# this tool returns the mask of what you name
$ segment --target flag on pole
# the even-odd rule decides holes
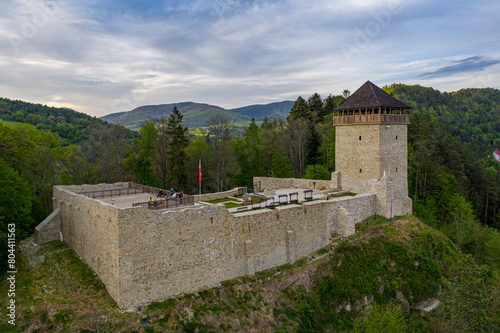
[[[201,158],[199,161],[199,182],[203,181],[202,180],[202,175],[201,162]]]

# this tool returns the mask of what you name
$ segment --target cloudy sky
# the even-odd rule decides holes
[[[291,0],[272,1],[260,0],[182,0],[178,1],[162,0],[1,0],[0,8],[0,96],[55,106],[64,106],[96,116],[129,110],[141,105],[191,101],[213,104],[228,108],[307,97],[318,91],[324,98],[330,94],[340,94],[343,89],[355,90],[368,79],[380,86],[396,83],[418,84],[449,92],[468,87],[487,87],[500,88],[500,1],[496,0],[319,0],[313,1]]]

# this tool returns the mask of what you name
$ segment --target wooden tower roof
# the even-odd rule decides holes
[[[349,97],[342,104],[333,110],[350,110],[355,109],[378,108],[410,109],[411,107],[393,97],[371,82],[369,80],[364,84]]]

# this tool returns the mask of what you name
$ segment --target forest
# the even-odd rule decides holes
[[[8,221],[17,221],[17,240],[30,236],[34,227],[52,211],[52,186],[59,184],[110,183],[120,181],[132,181],[146,185],[170,188],[190,194],[198,194],[198,167],[201,159],[203,176],[202,193],[222,191],[238,186],[246,186],[251,189],[253,176],[291,177],[315,179],[330,179],[330,173],[335,170],[335,130],[332,124],[332,111],[350,95],[345,89],[341,95],[330,95],[323,99],[317,92],[306,98],[298,97],[286,118],[262,119],[260,126],[254,120],[244,133],[236,131],[233,121],[217,114],[210,117],[204,127],[192,136],[183,124],[183,116],[175,106],[169,116],[145,120],[138,133],[68,109],[55,108],[0,98],[0,150],[0,189],[1,193],[0,218],[2,242],[6,242],[5,232]],[[492,148],[500,145],[500,91],[491,89],[468,89],[453,93],[441,93],[431,88],[398,84],[383,88],[390,94],[412,106],[411,123],[408,128],[408,172],[409,196],[413,200],[414,214],[426,223],[446,234],[465,252],[473,255],[482,263],[498,267],[500,255],[500,163],[493,158]]]

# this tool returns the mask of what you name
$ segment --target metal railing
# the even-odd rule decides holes
[[[138,188],[127,188],[123,189],[115,189],[101,190],[91,191],[81,192],[77,193],[80,194],[93,198],[100,198],[118,196],[126,195],[130,195],[140,193],[144,193],[146,192],[142,189]]]
[[[77,193],[96,199],[97,198],[113,197],[125,195],[130,195],[148,193],[154,194],[156,196],[161,189],[166,195],[169,191],[155,187],[141,185],[134,183],[128,183],[129,188],[113,189],[108,189],[82,192]],[[194,196],[184,194],[182,198],[174,198],[166,197],[159,200],[155,200],[143,202],[133,203],[132,207],[142,206],[151,209],[165,209],[179,207],[181,206],[194,205]]]
[[[166,209],[179,207],[183,206],[194,205],[194,196],[189,195],[185,195],[181,198],[172,198],[168,199],[154,200],[146,202],[133,203],[131,207],[136,207],[141,206],[146,208],[155,210],[162,209]]]
[[[81,194],[93,198],[100,198],[117,196],[137,194],[140,193],[148,193],[157,194],[160,190],[160,188],[153,187],[149,186],[146,186],[134,183],[129,183],[129,188],[109,189],[97,190],[91,191],[79,192],[76,194]],[[167,193],[169,191],[163,190],[164,193]]]

